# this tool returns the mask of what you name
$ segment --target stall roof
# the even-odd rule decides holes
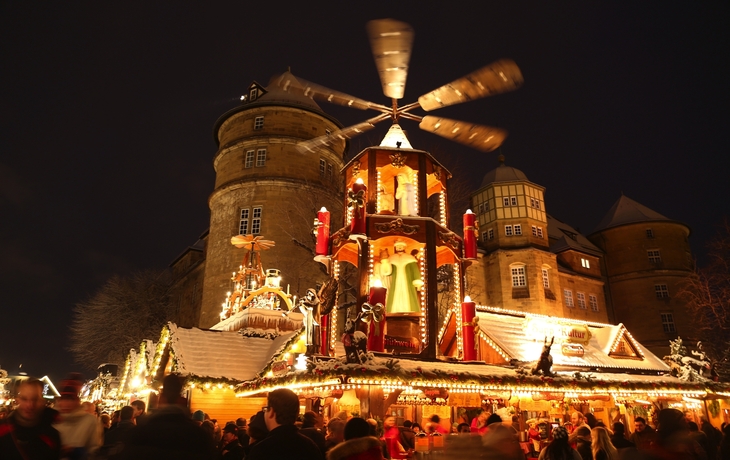
[[[217,378],[244,381],[254,379],[285,347],[300,331],[282,333],[273,339],[245,336],[239,332],[203,330],[196,328],[183,328],[170,323],[170,346],[176,360],[177,370],[181,375],[205,378]]]
[[[614,325],[598,323],[512,311],[507,311],[496,308],[479,306],[477,310],[481,331],[511,359],[521,362],[533,362],[538,360],[543,349],[544,341],[555,337],[555,342],[551,350],[554,368],[569,367],[597,370],[639,372],[670,372],[669,366],[634,339],[623,324]],[[583,339],[570,336],[584,333],[587,329],[588,333]],[[564,351],[563,345],[573,349]]]

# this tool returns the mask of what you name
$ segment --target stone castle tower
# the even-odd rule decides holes
[[[668,341],[679,336],[688,339],[698,339],[686,311],[685,304],[677,295],[680,284],[693,272],[693,261],[688,240],[690,230],[687,225],[670,219],[627,197],[622,195],[588,238],[605,252],[603,259],[604,273],[607,280],[607,296],[615,314],[615,320],[623,322],[642,343],[660,356],[668,351]]]
[[[214,126],[214,138],[218,147],[213,160],[216,176],[214,190],[209,199],[211,214],[203,279],[202,304],[197,325],[202,328],[209,328],[220,320],[221,305],[231,284],[231,276],[243,259],[244,251],[231,245],[231,237],[241,234],[261,235],[277,245],[262,256],[264,268],[281,269],[282,286],[290,286],[292,294],[302,293],[327,277],[312,259],[314,245],[312,234],[313,221],[317,210],[324,205],[332,212],[332,223],[336,225],[342,222],[341,200],[343,188],[340,172],[347,146],[344,140],[331,147],[321,147],[316,152],[300,153],[295,147],[298,142],[333,132],[342,127],[339,122],[327,114],[310,98],[284,91],[273,84],[265,88],[255,82],[250,86],[244,103],[221,116]]]
[[[575,229],[547,214],[543,186],[530,182],[522,171],[504,164],[504,158],[500,156],[500,165],[486,174],[480,188],[472,194],[472,210],[478,215],[480,258],[468,271],[469,294],[479,303],[517,311],[606,323],[608,316],[599,263],[602,252]]]

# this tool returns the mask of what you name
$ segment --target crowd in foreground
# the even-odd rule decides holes
[[[376,420],[356,417],[334,417],[323,427],[321,417],[313,411],[300,415],[299,396],[287,389],[278,389],[268,394],[266,407],[248,420],[242,418],[220,425],[201,411],[190,413],[181,397],[182,380],[171,374],[163,382],[158,408],[147,415],[145,404],[138,400],[112,414],[96,415],[94,406],[80,401],[77,387],[69,384],[63,387],[54,409],[47,407],[43,398],[43,383],[34,379],[26,379],[18,387],[17,406],[7,417],[0,416],[0,460],[40,460],[51,459],[88,460],[205,459],[238,460],[286,459],[299,460],[380,460],[418,457],[418,442],[431,439],[432,459],[489,459],[522,460],[530,457],[545,460],[730,460],[730,427],[723,427],[724,434],[703,420],[702,430],[676,409],[663,409],[658,413],[656,430],[637,416],[634,433],[626,434],[624,424],[616,423],[609,429],[589,414],[574,413],[569,424],[553,427],[547,439],[538,432],[534,423],[530,425],[529,438],[535,443],[520,443],[517,431],[497,415],[483,412],[469,424],[462,423],[447,431],[435,415],[423,429],[417,424],[406,421],[397,427],[395,418],[386,416],[380,429]],[[536,445],[537,449],[526,449],[525,445]]]

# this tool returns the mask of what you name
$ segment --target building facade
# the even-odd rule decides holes
[[[602,268],[606,281],[606,290],[616,321],[623,322],[644,345],[660,356],[669,353],[669,341],[681,336],[690,343],[699,339],[693,329],[684,302],[677,295],[682,283],[693,271],[693,262],[688,239],[691,231],[687,225],[667,218],[627,197],[622,195],[588,238],[603,251]]]
[[[522,171],[504,164],[504,159],[500,156],[500,166],[486,174],[480,188],[472,194],[472,205],[478,217],[479,231],[479,259],[469,270],[469,294],[477,303],[516,311],[605,323],[609,318],[604,293],[604,284],[600,269],[601,250],[572,227],[551,217],[547,212],[544,197],[544,187],[530,182]]]

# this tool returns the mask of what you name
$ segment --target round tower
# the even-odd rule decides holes
[[[680,336],[686,339],[697,338],[687,315],[684,302],[677,296],[680,285],[684,279],[692,273],[693,263],[688,240],[690,230],[687,225],[670,219],[627,197],[622,195],[588,238],[605,252],[603,271],[607,279],[607,296],[612,306],[615,321],[624,323],[639,341],[660,357],[669,351],[669,340]]]
[[[260,235],[275,242],[275,247],[267,251],[262,261],[263,267],[282,270],[282,286],[288,286],[292,294],[297,294],[327,278],[320,265],[313,261],[314,243],[312,235],[313,221],[317,211],[324,205],[332,212],[332,223],[342,221],[341,207],[343,184],[339,173],[343,165],[343,156],[347,146],[344,140],[337,142],[331,147],[321,147],[316,152],[300,153],[295,147],[298,142],[333,132],[343,127],[336,119],[324,113],[311,98],[287,92],[273,84],[265,88],[254,82],[250,86],[244,103],[221,116],[214,126],[214,139],[218,147],[213,162],[216,173],[215,188],[208,201],[211,212],[210,228],[207,244],[202,304],[198,325],[206,329],[219,321],[222,303],[231,284],[232,273],[238,269],[245,251],[232,246],[231,237],[238,235]]]

